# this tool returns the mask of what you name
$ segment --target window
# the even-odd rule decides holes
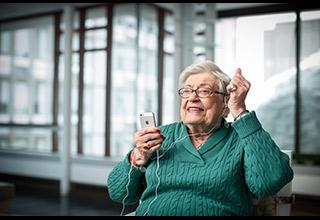
[[[158,96],[157,92],[158,58],[158,35],[157,12],[156,8],[145,4],[119,4],[114,7],[114,19],[113,24],[114,28],[113,37],[112,71],[111,104],[111,134],[110,155],[115,156],[121,156],[125,154],[132,148],[133,136],[137,129],[137,121],[138,113],[146,111],[152,111],[158,114]]]
[[[221,19],[217,25],[217,36],[216,36],[218,48],[215,55],[217,64],[227,73],[233,78],[235,68],[240,67],[244,75],[251,83],[251,88],[246,100],[247,109],[255,110],[264,128],[271,134],[278,145],[283,149],[294,149],[294,96],[296,71],[294,62],[295,60],[295,21],[296,17],[294,13],[286,13],[284,14],[279,14],[252,16],[244,16],[239,18]]]
[[[0,42],[1,47],[0,54],[0,122],[3,126],[0,127],[0,138],[1,148],[19,149],[46,152],[51,152],[51,131],[38,132],[34,129],[38,126],[51,126],[53,120],[52,115],[52,111],[53,67],[53,41],[54,37],[53,16],[48,15],[29,19],[4,22],[0,23]]]
[[[298,17],[297,12],[277,13],[253,16],[244,16],[219,19],[216,28],[217,47],[215,54],[217,64],[232,77],[236,67],[241,67],[244,75],[252,84],[246,103],[248,109],[255,110],[264,128],[271,134],[278,145],[283,149],[295,150],[297,158],[304,155],[317,157],[320,153],[319,138],[315,131],[320,127],[320,121],[317,116],[318,108],[316,104],[319,97],[319,74],[320,64],[319,60],[320,34],[319,26],[320,18],[320,11],[302,11]],[[300,21],[299,35],[295,35],[299,17]],[[301,45],[299,54],[297,54],[297,45]],[[296,64],[297,56],[300,62]],[[298,98],[294,94],[299,94]]]
[[[165,10],[151,4],[125,3],[127,4],[99,4],[76,8],[73,25],[71,95],[71,156],[80,155],[99,157],[111,156],[120,157],[127,153],[132,147],[133,135],[138,130],[137,122],[138,112],[154,111],[161,121],[159,114],[163,111],[166,116],[163,121],[171,122],[173,118],[175,76],[174,71],[174,22],[172,14]],[[61,133],[56,130],[56,126],[63,127],[64,97],[64,74],[65,26],[62,12],[56,14],[11,22],[7,24],[1,23],[0,72],[0,147],[21,150],[30,150],[44,152],[57,152]],[[160,88],[158,81],[165,81],[164,89],[170,92],[165,93]],[[164,36],[160,36],[160,30],[165,30]],[[160,12],[164,15],[161,19]]]
[[[315,11],[309,11],[301,12],[301,42],[300,49],[301,47],[300,58],[300,81],[301,113],[301,137],[299,153],[307,155],[320,155],[320,137],[316,131],[319,131],[320,125],[320,120],[318,116],[319,112],[319,105],[317,104],[320,98],[320,10]]]

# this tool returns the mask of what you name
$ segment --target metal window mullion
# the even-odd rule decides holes
[[[12,101],[8,103],[8,109],[9,123],[13,123],[14,107],[14,101],[15,103],[14,96],[14,87],[15,77],[13,69],[14,67],[14,32],[16,31],[11,31],[9,32],[11,36],[10,39],[12,39],[10,42],[9,56],[11,56],[10,66],[11,72],[9,76],[9,100],[11,100]],[[13,133],[13,129],[9,129],[9,133],[8,144],[10,146],[12,146],[13,141],[14,137]]]
[[[140,78],[139,77],[139,69],[140,71],[139,65],[140,67],[139,58],[140,54],[139,51],[139,47],[140,29],[140,18],[141,20],[140,11],[140,5],[137,3],[135,3],[137,24],[136,25],[137,30],[136,41],[136,79]],[[134,115],[137,115],[138,113],[138,105],[139,107],[138,100],[138,93],[139,89],[138,87],[138,83],[135,83],[135,88],[134,103],[137,103],[136,107],[134,109]]]
[[[300,125],[301,119],[300,120],[301,114],[301,101],[300,80],[300,57],[301,37],[301,24],[300,11],[298,8],[296,11],[296,17],[297,15],[296,22],[296,30],[295,28],[296,34],[296,57],[295,55],[296,61],[296,79],[295,83],[296,83],[295,104],[295,148],[296,154],[300,154],[301,149],[300,148],[301,141],[300,137],[301,133],[301,129]]]
[[[55,13],[54,18],[54,49],[53,54],[54,52],[53,59],[54,64],[53,67],[53,80],[52,84],[53,88],[52,101],[52,124],[57,127],[58,123],[59,101],[59,63],[60,35],[60,31],[61,13]],[[51,151],[53,152],[57,152],[59,148],[59,138],[57,130],[53,130],[52,135],[52,142]]]
[[[165,33],[164,28],[164,18],[165,14],[163,9],[159,9],[158,12],[158,25],[159,29],[158,34],[158,83],[158,110],[158,124],[162,124],[162,116],[163,110],[162,112],[163,100],[163,90],[164,70],[164,37]]]
[[[110,121],[111,115],[111,83],[112,76],[111,78],[112,72],[111,73],[112,67],[112,37],[113,23],[112,25],[113,19],[113,5],[106,6],[107,8],[107,49],[106,60],[107,64],[106,69],[106,97],[105,102],[106,100],[105,111],[105,153],[104,151],[105,156],[110,156],[110,137],[111,131],[110,133],[111,125],[111,119]]]
[[[33,123],[33,117],[35,113],[34,109],[37,97],[34,97],[39,93],[37,92],[38,86],[38,82],[37,84],[36,80],[33,75],[33,66],[35,57],[36,45],[37,36],[36,35],[37,28],[33,29],[29,29],[30,37],[30,50],[31,48],[30,55],[30,67],[29,65],[30,76],[27,81],[28,89],[29,93],[28,100],[30,104],[28,107],[28,113],[29,123]],[[33,146],[34,141],[33,132],[29,130],[27,133],[29,133],[28,137],[27,146],[30,146],[30,148],[34,149],[34,144]]]
[[[37,92],[36,91],[38,85],[33,75],[33,68],[32,68],[34,63],[35,53],[36,47],[35,49],[36,41],[36,33],[35,31],[31,31],[33,29],[30,29],[30,36],[31,38],[29,43],[30,43],[31,52],[30,55],[30,66],[29,70],[30,72],[30,76],[28,81],[29,97],[29,102],[30,104],[28,108],[29,121],[30,121],[29,123],[33,121],[34,109]]]
[[[78,91],[78,113],[77,142],[77,153],[79,154],[83,154],[83,106],[84,86],[84,52],[85,36],[84,38],[85,32],[85,13],[86,13],[85,9],[80,9],[80,13],[79,18],[80,18],[79,33],[79,70]]]

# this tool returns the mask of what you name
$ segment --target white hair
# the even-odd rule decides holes
[[[208,60],[203,61],[198,63],[195,63],[189,66],[182,71],[179,78],[179,83],[181,87],[191,75],[205,73],[210,73],[218,80],[219,84],[219,88],[220,92],[226,93],[227,92],[226,87],[232,79],[220,69],[216,64],[209,60]]]

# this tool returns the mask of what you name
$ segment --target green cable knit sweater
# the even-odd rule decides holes
[[[293,172],[289,164],[289,157],[279,149],[270,136],[262,127],[256,116],[255,112],[251,112],[233,123],[224,123],[205,143],[200,150],[196,150],[192,144],[185,125],[181,122],[174,123],[160,127],[165,139],[159,151],[160,158],[158,171],[157,167],[157,158],[153,159],[147,168],[145,173],[134,167],[129,163],[130,151],[125,159],[117,164],[108,176],[107,183],[109,195],[112,200],[127,204],[140,203],[136,211],[136,215],[193,216],[201,215],[205,216],[218,215],[252,215],[253,208],[252,201],[252,196],[263,197],[274,195],[284,186],[293,179]],[[130,172],[130,182],[127,180]]]

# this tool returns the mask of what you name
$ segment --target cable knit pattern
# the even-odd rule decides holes
[[[289,157],[279,149],[270,136],[262,127],[256,116],[255,112],[251,112],[231,124],[225,123],[205,143],[199,151],[194,148],[188,135],[185,125],[181,122],[159,127],[165,139],[159,152],[161,156],[159,170],[160,184],[157,192],[158,196],[155,200],[155,191],[158,181],[156,174],[157,164],[157,158],[153,159],[147,168],[146,173],[142,173],[139,169],[133,168],[130,174],[129,194],[127,195],[128,174],[130,170],[129,152],[125,159],[117,164],[107,178],[107,189],[112,200],[120,202],[126,197],[125,204],[133,204],[141,201],[136,211],[136,215],[188,216],[237,215],[252,215],[252,196],[259,197],[267,197],[275,194],[284,186],[293,179],[293,172],[289,164]],[[148,205],[153,202],[148,211]]]

